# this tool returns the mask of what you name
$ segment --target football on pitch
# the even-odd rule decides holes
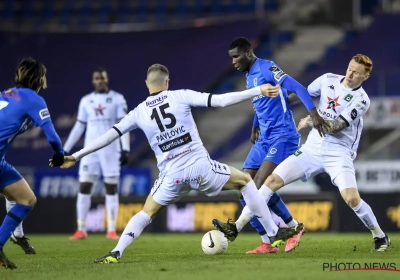
[[[228,247],[228,241],[226,237],[225,237],[223,233],[217,230],[211,230],[204,235],[201,242],[202,249],[204,253],[209,255],[224,254],[226,251]]]

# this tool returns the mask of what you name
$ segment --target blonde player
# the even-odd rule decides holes
[[[129,142],[129,134],[125,134],[120,141],[114,141],[108,147],[90,155],[81,161],[79,169],[79,175],[80,189],[77,199],[77,231],[69,238],[72,240],[87,239],[86,222],[87,217],[91,204],[91,193],[93,184],[99,176],[103,176],[106,192],[105,203],[107,215],[107,239],[117,239],[119,238],[116,232],[116,222],[119,206],[118,191],[117,187],[120,173],[120,166],[126,164],[128,160],[128,155],[130,147]],[[93,80],[94,92],[84,96],[80,102],[78,112],[77,121],[70,134],[64,146],[66,153],[70,152],[85,130],[86,128],[84,147],[110,129],[113,125],[125,116],[127,112],[127,105],[124,96],[108,88],[108,76],[106,70],[102,68],[98,68],[93,73]]]
[[[225,164],[212,160],[203,145],[191,113],[191,107],[225,107],[262,94],[277,97],[280,86],[263,85],[246,91],[215,95],[187,90],[168,91],[169,75],[166,66],[155,64],[148,69],[146,84],[150,93],[149,97],[106,133],[81,150],[71,156],[65,157],[66,162],[62,168],[68,168],[74,165],[79,159],[108,145],[124,134],[136,128],[143,130],[157,158],[160,174],[151,191],[142,210],[131,218],[122,234],[117,246],[107,255],[95,260],[96,263],[113,263],[118,262],[124,250],[130,243],[138,238],[145,227],[154,219],[157,214],[167,206],[177,201],[193,189],[210,196],[214,196],[224,189],[239,189],[246,200],[248,207],[257,215],[270,237],[272,245],[277,246],[303,229],[302,223],[295,227],[280,229],[274,223],[266,204],[260,196],[256,186],[249,175]]]
[[[298,126],[298,131],[310,125],[312,129],[305,144],[294,154],[281,163],[266,180],[260,191],[267,202],[272,194],[284,186],[300,179],[304,181],[324,171],[330,175],[333,184],[337,186],[344,200],[354,211],[367,228],[371,230],[375,244],[373,252],[379,252],[386,251],[390,244],[390,239],[380,228],[376,218],[369,205],[361,199],[357,187],[353,160],[355,159],[363,126],[363,116],[370,106],[369,97],[361,86],[362,82],[369,78],[373,64],[370,58],[362,54],[358,54],[352,58],[348,66],[345,76],[328,73],[321,76],[310,84],[308,90],[311,96],[320,97],[318,112],[327,122],[325,129],[326,136],[322,139],[313,125],[309,115],[301,120]],[[217,221],[223,232],[234,229],[240,231],[252,216],[251,211],[246,207],[236,223],[223,223]]]

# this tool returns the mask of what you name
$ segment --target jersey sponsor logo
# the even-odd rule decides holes
[[[0,101],[0,110],[1,110],[9,105],[9,102],[5,101]]]
[[[100,103],[98,106],[98,107],[93,108],[95,111],[96,116],[100,115],[104,115],[104,111],[106,108],[107,107],[103,107]]]
[[[274,65],[275,66],[271,66],[269,69],[274,75],[274,77],[276,81],[279,81],[287,74],[281,70],[278,66]]]
[[[354,108],[349,114],[349,115],[353,121],[354,120],[357,118],[358,113],[356,109]]]
[[[189,149],[186,149],[175,154],[169,155],[168,156],[166,159],[168,161],[179,156],[185,155],[191,152],[192,151],[191,148],[187,148]]]
[[[180,178],[174,179],[174,183],[178,185],[183,184],[188,184],[193,183],[200,184],[202,180],[202,177],[200,176],[196,176],[198,177],[188,178]]]
[[[252,102],[254,102],[258,100],[259,99],[267,97],[268,96],[265,96],[261,94],[257,96],[252,99]]]
[[[190,133],[187,133],[183,135],[168,141],[159,145],[158,145],[162,152],[167,152],[176,148],[184,145],[193,141],[192,140]]]
[[[50,117],[50,114],[48,109],[46,108],[44,109],[43,109],[39,111],[39,115],[42,120]]]
[[[160,142],[170,139],[178,135],[186,132],[184,128],[184,126],[180,126],[182,127],[175,128],[170,131],[163,133],[160,134],[156,136],[157,141]]]
[[[335,90],[334,86],[332,85],[331,86],[327,86],[332,90]]]
[[[326,97],[328,98],[328,107],[325,109],[331,109],[336,113],[337,113],[336,111],[336,107],[338,107],[342,105],[338,103],[338,101],[339,97],[334,98],[334,99],[330,97]]]
[[[256,87],[258,83],[258,82],[257,78],[254,78],[253,83],[254,86]]]
[[[150,101],[146,101],[146,106],[151,107],[153,107],[158,105],[164,102],[164,101],[167,97],[167,95],[162,95],[164,96],[159,96],[159,97],[155,99]]]
[[[345,96],[344,100],[348,102],[350,102],[353,97],[353,95],[349,94]]]
[[[338,76],[337,75],[333,75],[329,74],[328,73],[327,78],[338,78]]]
[[[18,95],[16,95],[20,92],[17,90],[13,90],[9,89],[9,90],[2,92],[1,93],[2,97],[7,98],[14,99],[12,100],[20,101],[21,99],[22,98]]]

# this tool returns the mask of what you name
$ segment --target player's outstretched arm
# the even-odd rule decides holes
[[[117,129],[113,127],[108,131],[104,134],[96,139],[88,145],[71,156],[65,156],[64,158],[64,162],[61,166],[61,168],[69,168],[75,165],[75,163],[81,159],[81,158],[98,150],[99,150],[108,145],[120,137],[120,133]],[[55,166],[52,160],[50,160],[50,164],[48,164],[52,167]]]
[[[275,97],[279,94],[280,86],[273,86],[269,84],[265,84],[254,88],[239,92],[233,92],[222,94],[210,95],[210,100],[209,105],[212,107],[225,107],[233,105],[244,101],[259,95],[261,94],[270,97]]]
[[[77,142],[80,138],[84,132],[86,128],[86,123],[85,123],[81,121],[77,120],[67,139],[64,146],[64,150],[68,153],[72,150],[73,147]]]
[[[55,166],[59,166],[63,164],[64,160],[64,151],[62,145],[61,140],[54,128],[53,123],[49,120],[41,125],[41,127],[46,137],[54,152],[54,155],[52,161],[54,165]]]
[[[306,107],[310,114],[312,122],[313,122],[314,126],[318,131],[321,137],[326,135],[325,134],[325,129],[326,123],[324,120],[318,113],[311,97],[309,93],[304,86],[303,86],[298,82],[296,80],[289,76],[288,75],[284,81],[283,80],[282,87],[283,87],[289,91],[295,93]]]

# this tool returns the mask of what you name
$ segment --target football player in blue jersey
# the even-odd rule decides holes
[[[36,198],[31,188],[18,171],[5,160],[5,156],[12,143],[16,137],[26,131],[27,127],[31,123],[42,128],[54,152],[52,163],[59,166],[64,162],[64,153],[60,139],[53,126],[47,106],[43,98],[37,94],[41,88],[46,88],[46,69],[43,64],[31,58],[27,58],[22,60],[17,67],[15,75],[15,87],[9,89],[0,93],[0,192],[10,201],[16,202],[10,210],[9,210],[0,227],[0,265],[14,270],[17,266],[7,258],[3,251],[3,247],[16,228],[26,217],[31,211],[36,202]]]
[[[322,137],[324,132],[325,121],[320,117],[310,96],[305,87],[281,70],[274,62],[258,58],[254,54],[250,41],[246,38],[240,37],[232,41],[229,47],[229,55],[232,59],[233,66],[238,70],[246,73],[247,90],[248,89],[264,84],[280,87],[279,97],[271,98],[259,95],[252,100],[256,113],[254,119],[251,139],[254,144],[251,149],[245,161],[243,168],[245,172],[250,174],[259,189],[266,179],[281,162],[291,155],[295,153],[298,148],[300,139],[289,103],[288,91],[296,94],[308,110],[314,124]],[[290,227],[294,226],[298,223],[291,215],[287,207],[278,194],[274,193],[268,203],[269,208]],[[280,249],[271,245],[265,230],[256,217],[250,221],[252,226],[256,228],[262,239],[259,247],[246,253],[248,254],[275,253]],[[290,252],[298,246],[303,231],[287,241],[285,251]],[[225,223],[218,221],[217,228],[223,232],[227,230],[234,231],[236,226],[229,221]],[[240,201],[244,208],[246,204],[241,196]]]

